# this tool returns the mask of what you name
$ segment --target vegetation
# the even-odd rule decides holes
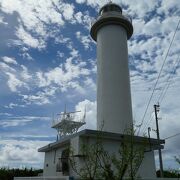
[[[43,172],[43,170],[41,169],[31,169],[33,168],[29,169],[26,168],[22,169],[14,169],[4,168],[0,168],[0,180],[13,180],[14,177],[25,177],[34,176],[38,176],[38,174]]]
[[[43,172],[43,170],[41,169],[35,170],[37,169],[31,169],[33,168],[29,169],[26,168],[22,169],[14,169],[4,168],[0,168],[0,180],[13,180],[14,177],[23,177],[38,176],[38,174]],[[168,169],[170,170],[165,170],[164,173],[164,177],[167,178],[180,178],[180,173],[179,175],[178,170],[174,170]],[[109,171],[103,171],[110,174],[108,175],[104,175],[104,177],[111,176],[111,174],[112,172],[108,170]],[[157,173],[157,177],[160,177],[160,172],[158,169]]]
[[[169,169],[170,170],[166,170],[162,173],[164,174],[164,178],[180,178],[180,171],[179,170]],[[174,157],[176,162],[180,165],[180,157],[175,157],[177,156]],[[160,170],[159,170],[156,172],[158,178],[159,176],[160,178]]]
[[[82,154],[81,157],[84,163],[83,167],[78,168],[78,166],[76,156],[73,149],[70,150],[70,164],[72,168],[77,174],[81,179],[92,180],[96,179],[115,180],[119,180],[124,178],[125,176],[132,180],[135,179],[136,174],[144,157],[145,147],[141,146],[137,147],[138,146],[134,146],[134,132],[135,131],[131,130],[125,134],[129,134],[129,136],[123,136],[123,140],[122,141],[119,145],[118,153],[116,154],[111,154],[107,151],[105,149],[103,145],[103,141],[102,136],[100,131],[98,136],[95,138],[95,142],[93,143],[87,143],[87,139],[84,139],[84,142],[82,142],[81,151]]]
[[[163,171],[164,177],[165,178],[180,178],[180,175],[178,170],[170,169],[169,170],[165,170]],[[159,176],[160,178],[160,170],[159,170],[156,172],[158,178]]]
[[[175,159],[176,161],[180,166],[180,157],[176,157],[175,155]]]

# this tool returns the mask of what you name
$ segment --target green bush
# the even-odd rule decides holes
[[[20,169],[14,169],[4,168],[0,168],[0,180],[13,180],[14,177],[24,177],[37,176],[38,174],[43,172],[43,170],[41,169],[31,169],[33,168],[27,169],[28,168]]]
[[[165,179],[166,178],[179,178],[180,176],[179,172],[177,171],[179,170],[172,170],[171,169],[163,171]],[[158,178],[159,176],[160,178],[160,171],[159,170],[156,172]]]

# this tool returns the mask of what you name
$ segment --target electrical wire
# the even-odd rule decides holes
[[[180,23],[180,19],[179,18],[178,24],[175,30],[173,37],[171,41],[165,57],[162,64],[161,68],[156,81],[152,92],[148,102],[144,113],[141,121],[139,130],[138,131],[138,135],[139,135],[141,128],[145,118],[147,112],[153,96],[156,89],[156,87],[158,83],[160,77],[164,66],[167,58],[169,54],[169,52],[171,48],[173,42],[177,31]]]
[[[166,94],[171,82],[173,78],[174,73],[175,74],[178,67],[180,63],[180,54],[177,59],[175,64],[174,64],[172,73],[170,74],[166,83],[165,87],[164,87],[162,92],[159,96],[158,100],[155,102],[159,102],[162,103],[163,100]],[[142,131],[143,133],[145,132],[147,127],[149,126],[153,119],[153,116],[151,116],[151,119],[147,122]]]
[[[149,118],[149,120],[144,127],[142,131],[144,134],[146,130],[146,129],[151,123],[153,119],[153,115],[151,113],[151,118]]]
[[[167,82],[165,86],[165,88],[163,88],[163,90],[158,99],[157,102],[160,102],[162,105],[162,102],[167,92],[168,88],[169,88],[174,75],[175,74],[180,62],[180,54],[177,59],[175,64],[174,64],[172,73],[169,75]],[[147,123],[144,128],[142,132],[145,133],[147,127],[149,126],[153,119],[153,116],[151,116],[151,118]]]
[[[165,90],[164,89],[164,93],[162,93],[159,97],[157,102],[163,103],[162,102],[163,100],[167,92],[167,91],[169,88],[171,84],[172,78],[173,80],[174,74],[175,74],[178,67],[180,63],[180,54],[177,59],[177,63],[175,64],[173,72],[171,73],[168,79]]]
[[[166,140],[177,136],[180,135],[180,133],[176,133],[178,134],[175,134],[166,138],[163,138]]]

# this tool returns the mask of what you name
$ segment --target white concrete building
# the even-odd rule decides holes
[[[77,168],[80,169],[84,166],[84,159],[86,156],[82,150],[82,146],[85,145],[90,148],[94,146],[100,133],[101,142],[103,149],[108,152],[109,156],[114,155],[118,157],[118,151],[123,147],[123,143],[130,144],[133,139],[133,147],[139,148],[144,147],[144,157],[137,171],[136,175],[142,178],[152,179],[156,179],[156,172],[154,154],[154,149],[163,148],[164,140],[151,139],[137,136],[133,136],[127,135],[126,131],[132,128],[133,124],[132,115],[130,84],[128,64],[128,59],[127,40],[132,36],[133,28],[131,20],[122,14],[122,10],[117,4],[109,3],[102,7],[100,11],[97,19],[92,26],[90,34],[94,40],[97,41],[97,129],[103,131],[86,130],[88,129],[66,136],[62,137],[57,141],[39,149],[39,152],[45,152],[43,178],[52,177],[63,178],[62,176],[78,177],[78,176],[73,169],[69,160],[70,156],[69,149],[73,149],[73,157],[77,164]]]
[[[72,169],[69,159],[68,148],[72,148],[74,152],[73,154],[77,163],[79,169],[83,164],[83,159],[84,155],[81,148],[83,143],[88,145],[90,147],[95,144],[99,133],[99,131],[91,130],[86,129],[73,135],[64,138],[58,141],[41,148],[37,151],[41,152],[45,152],[44,169],[43,176],[45,177],[60,176],[65,175],[63,176],[68,176],[79,177]],[[145,151],[144,158],[141,165],[138,170],[137,175],[143,178],[156,178],[156,172],[154,156],[154,150],[157,150],[159,147],[159,142],[155,139],[149,139],[142,137],[137,136],[133,136],[133,141],[136,146],[141,146],[145,147]],[[129,143],[131,136],[129,135],[125,135],[117,133],[101,132],[101,143],[103,144],[103,148],[112,155],[113,154],[119,156],[118,151],[121,146],[121,144],[126,138],[126,143]],[[164,140],[160,140],[160,144],[164,144]]]

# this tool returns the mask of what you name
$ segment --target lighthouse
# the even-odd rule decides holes
[[[130,85],[129,71],[128,64],[128,53],[127,40],[132,36],[133,32],[133,27],[130,19],[123,15],[121,7],[116,4],[112,3],[108,3],[100,9],[98,18],[93,24],[90,31],[91,36],[97,43],[97,129],[109,132],[118,133],[124,134],[126,130],[132,128],[133,123],[132,112]]]
[[[61,121],[51,127],[55,128],[60,136],[60,138],[56,141],[38,149],[39,152],[45,152],[43,176],[49,178],[50,176],[54,177],[63,178],[69,176],[79,180],[81,171],[84,178],[84,173],[90,170],[90,174],[94,174],[95,179],[100,179],[99,174],[104,173],[108,164],[109,172],[116,173],[116,165],[111,161],[111,157],[115,157],[119,159],[123,158],[123,162],[119,167],[124,169],[124,177],[130,177],[129,171],[129,167],[132,167],[136,169],[135,173],[136,177],[151,179],[156,179],[156,171],[154,155],[154,151],[164,147],[163,145],[165,141],[156,139],[130,135],[127,133],[128,129],[132,129],[133,122],[132,115],[130,83],[128,64],[128,55],[127,40],[133,35],[133,27],[131,21],[127,17],[123,15],[121,7],[113,3],[108,3],[100,9],[98,18],[96,20],[92,25],[90,32],[91,36],[97,43],[97,126],[98,130],[85,129],[78,132],[78,127],[84,124],[84,120],[81,122],[77,122],[71,121],[71,113],[63,112]],[[129,147],[130,156],[129,157],[127,151],[120,153],[125,146]],[[70,163],[73,157],[77,170]],[[101,156],[97,155],[97,152],[105,152],[106,155]],[[101,159],[109,157],[110,163],[106,164],[106,159]],[[139,163],[128,160],[138,159]],[[97,168],[88,168],[93,166],[100,168],[97,172]],[[74,150],[72,155],[69,150]],[[144,156],[138,156],[138,152]],[[136,155],[131,158],[133,153]],[[94,161],[91,159],[93,158],[97,159]],[[101,129],[101,133],[97,131]],[[84,148],[87,152],[83,152]],[[128,161],[124,161],[126,158]],[[87,174],[89,177],[89,172]]]

